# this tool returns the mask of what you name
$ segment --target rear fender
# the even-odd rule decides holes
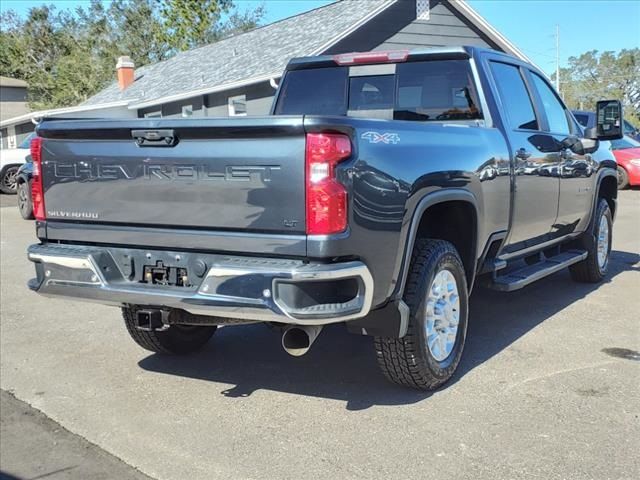
[[[469,203],[474,208],[476,222],[472,248],[471,249],[475,258],[471,259],[467,259],[470,265],[465,265],[468,269],[469,292],[471,289],[472,283],[475,276],[478,255],[477,249],[479,234],[479,227],[482,221],[476,198],[471,192],[461,189],[448,189],[438,191],[428,194],[419,201],[413,213],[409,229],[405,237],[404,247],[398,272],[395,278],[397,278],[396,288],[393,294],[393,298],[397,299],[401,299],[405,288],[411,256],[415,243],[419,227],[424,213],[430,208],[438,204],[454,201],[459,201]]]

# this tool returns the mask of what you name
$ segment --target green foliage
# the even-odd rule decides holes
[[[252,10],[239,11],[235,6],[233,0],[156,0],[163,21],[165,41],[172,49],[183,51],[211,43],[239,32],[248,31],[258,26],[265,13],[264,4]]]
[[[166,38],[167,43],[179,50],[185,50],[197,47],[215,40],[214,36],[222,14],[228,12],[232,4],[230,0],[157,0],[164,21]]]
[[[595,50],[586,52],[579,56],[569,58],[569,67],[560,69],[560,82],[562,96],[569,107],[575,109],[594,110],[596,101],[606,99],[618,99],[623,102],[626,119],[636,125],[640,125],[640,48],[624,49],[617,53],[609,51],[600,53]]]
[[[29,100],[32,108],[41,109],[75,105],[82,102],[115,80],[115,66],[117,58],[122,55],[129,55],[138,67],[166,59],[181,51],[200,46],[239,32],[255,28],[265,15],[264,6],[240,12],[232,0],[114,0],[107,6],[100,0],[93,0],[88,8],[79,7],[74,10],[57,11],[53,5],[31,8],[25,20],[10,10],[0,16],[0,75],[27,80],[29,84]]]

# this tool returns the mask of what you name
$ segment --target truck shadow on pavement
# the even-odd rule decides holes
[[[235,385],[220,392],[227,397],[244,398],[261,389],[346,401],[347,410],[361,410],[376,405],[401,405],[419,402],[439,392],[418,392],[388,383],[378,370],[371,338],[349,334],[342,325],[327,326],[306,356],[297,358],[291,357],[281,349],[279,333],[259,324],[220,328],[202,352],[186,357],[171,357],[153,354],[140,361],[138,366],[149,371],[214,382]],[[471,300],[470,319],[464,356],[455,377],[439,391],[451,388],[473,369],[499,353],[545,320],[604,285],[574,283],[566,270],[513,293],[502,293],[480,288],[475,289]],[[640,271],[640,255],[613,250],[606,284],[610,282],[621,272],[629,270]]]

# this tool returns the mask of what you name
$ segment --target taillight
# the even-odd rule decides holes
[[[409,55],[409,50],[398,50],[396,51],[385,51],[363,52],[357,52],[334,55],[333,60],[339,65],[354,65],[361,64],[384,63],[388,63],[405,62]]]
[[[33,211],[36,220],[45,220],[46,216],[44,202],[44,192],[42,178],[42,145],[43,139],[40,137],[35,137],[31,140],[30,147],[30,151],[33,165],[32,172],[32,183],[31,187]]]
[[[308,133],[306,139],[306,234],[323,235],[343,232],[347,227],[347,193],[343,185],[336,180],[335,173],[336,165],[351,155],[351,143],[348,135],[329,133]]]

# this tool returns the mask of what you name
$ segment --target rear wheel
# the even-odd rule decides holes
[[[17,173],[19,169],[18,165],[7,166],[2,172],[2,174],[0,177],[0,192],[7,194],[16,194],[17,180]]]
[[[587,250],[588,254],[586,259],[569,267],[572,278],[576,281],[586,283],[596,283],[602,281],[607,272],[611,248],[612,234],[612,218],[609,206],[605,199],[599,199],[598,205],[593,223],[590,229],[585,233],[581,239],[582,246]]]
[[[626,171],[623,167],[619,166],[617,168],[617,187],[620,191],[621,190],[628,188],[629,184],[629,180],[628,175]]]
[[[468,309],[468,297],[466,279],[462,262],[454,246],[447,241],[426,239],[417,242],[413,254],[405,291],[404,299],[410,310],[408,332],[403,338],[385,337],[376,337],[374,343],[379,365],[386,377],[394,383],[422,390],[431,390],[436,389],[452,377],[460,361],[466,336]]]
[[[122,312],[126,327],[131,337],[138,345],[147,350],[157,353],[182,355],[192,353],[202,348],[210,339],[215,332],[217,328],[216,326],[198,326],[173,324],[164,330],[147,331],[136,328],[136,317],[137,307],[130,308],[124,307]]]
[[[32,200],[30,188],[30,182],[24,182],[19,183],[17,187],[18,204],[18,208],[23,219],[28,220],[34,219],[33,209],[32,204]]]

